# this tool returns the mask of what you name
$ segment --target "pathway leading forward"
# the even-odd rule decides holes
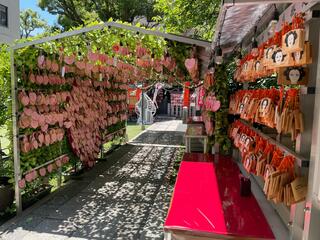
[[[172,191],[172,187],[164,180],[171,162],[180,149],[176,147],[170,147],[170,145],[182,145],[183,132],[176,132],[179,122],[172,122],[173,126],[169,127],[172,132],[164,131],[162,123],[151,127],[152,131],[147,131],[133,141],[136,145],[127,145],[123,146],[109,156],[107,161],[98,163],[92,170],[54,194],[46,201],[28,210],[20,217],[0,228],[0,239],[30,240],[93,239],[153,239],[163,239],[163,224],[169,204]],[[143,146],[144,143],[157,144],[156,146]]]

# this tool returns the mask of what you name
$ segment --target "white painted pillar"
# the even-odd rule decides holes
[[[307,155],[309,148],[310,156],[309,154],[310,160],[308,182],[308,193],[305,205],[304,206],[304,211],[303,234],[301,239],[310,240],[318,240],[320,237],[320,173],[320,89],[320,50],[319,46],[320,42],[320,18],[314,18],[309,21],[307,29],[309,35],[309,40],[312,44],[313,63],[310,67],[309,85],[316,88],[315,94],[302,96],[301,104],[302,110],[305,114],[305,124],[307,128],[307,132],[301,135],[300,144],[296,147],[301,153],[303,155]],[[320,3],[314,8],[320,10]],[[310,140],[308,142],[308,136]]]

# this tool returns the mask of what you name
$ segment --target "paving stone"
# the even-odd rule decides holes
[[[141,224],[144,222],[150,206],[147,204],[142,203],[138,203],[136,204],[130,204],[126,210],[126,214],[118,223],[118,230],[115,235],[113,239],[133,240],[138,239],[138,234],[141,227]]]
[[[43,217],[39,216],[37,216],[29,215],[25,217],[10,225],[8,229],[6,229],[2,234],[1,232],[1,237],[5,240],[11,240],[21,239],[31,231],[43,221],[44,219]]]
[[[176,132],[172,131],[169,133],[166,131],[152,131],[148,130],[132,141],[134,143],[158,144],[161,145],[183,145],[184,143],[184,132]]]
[[[161,131],[148,131],[135,140],[147,143],[165,143],[169,147],[149,146],[123,146],[107,157],[107,161],[99,163],[93,171],[84,174],[77,180],[72,181],[40,206],[36,208],[27,216],[18,221],[16,225],[11,225],[6,232],[0,234],[0,239],[6,240],[17,239],[47,240],[71,239],[75,240],[94,239],[123,239],[127,240],[146,239],[163,239],[163,224],[170,202],[173,187],[164,183],[164,179],[173,158],[178,149],[170,147],[170,143],[176,145],[181,142],[181,133],[172,132],[168,133]]]
[[[68,236],[56,234],[48,233],[42,233],[32,232],[30,233],[21,239],[22,240],[33,240],[37,239],[46,240],[63,240],[68,239]]]
[[[6,240],[14,240],[21,239],[25,236],[30,233],[30,231],[19,226],[20,227],[16,227],[7,231],[5,231],[2,233],[1,234],[1,239]]]
[[[128,201],[132,200],[135,195],[136,191],[138,190],[141,185],[141,183],[135,182],[125,182],[124,185],[123,183],[113,197],[114,200],[121,201]]]
[[[135,201],[138,202],[149,202],[153,201],[159,187],[157,184],[151,183],[146,183],[143,187],[139,189],[135,197]]]
[[[82,226],[75,231],[72,237],[80,237],[88,239],[112,239],[112,237],[115,233],[117,231],[119,220],[126,210],[125,205],[116,203],[112,203],[107,205],[103,207],[102,211],[98,211],[91,220],[90,222]]]

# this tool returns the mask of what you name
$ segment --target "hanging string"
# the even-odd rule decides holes
[[[186,85],[176,80],[175,82],[182,86],[182,87],[193,90],[203,85],[203,81],[201,81],[198,85],[184,86]]]

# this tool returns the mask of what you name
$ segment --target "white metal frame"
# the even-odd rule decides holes
[[[159,31],[142,28],[130,25],[123,24],[114,22],[106,22],[104,23],[71,31],[62,33],[57,35],[53,36],[46,37],[41,39],[27,42],[14,45],[13,48],[14,50],[29,46],[35,45],[50,41],[73,36],[92,31],[96,30],[100,30],[105,28],[112,27],[122,29],[148,35],[152,35],[165,38],[166,39],[183,43],[187,44],[194,45],[206,48],[210,48],[211,42],[206,41],[173,34],[164,33]]]
[[[21,179],[20,164],[20,148],[18,142],[19,144],[19,134],[17,122],[17,118],[18,114],[17,111],[17,83],[15,67],[14,54],[14,50],[12,47],[10,51],[11,69],[11,86],[12,104],[13,136],[13,147],[14,165],[15,187],[15,197],[17,212],[18,214],[22,212],[22,208],[21,193],[18,183]]]
[[[14,54],[15,50],[30,46],[35,46],[35,45],[68,37],[74,36],[96,30],[100,30],[105,28],[112,27],[149,35],[152,35],[165,38],[166,39],[183,43],[203,47],[210,50],[211,43],[207,41],[195,39],[190,38],[173,34],[169,34],[158,31],[141,28],[130,25],[127,25],[114,22],[106,22],[94,26],[86,27],[77,30],[66,32],[53,36],[51,36],[36,40],[12,45],[9,50],[10,51],[11,69],[11,79],[12,109],[13,131],[13,147],[14,165],[15,187],[15,198],[16,202],[17,214],[21,214],[22,210],[21,191],[18,185],[19,180],[21,180],[22,175],[20,167],[20,158],[19,135],[19,129],[17,123],[18,116],[17,109],[17,79],[15,67]]]
[[[303,0],[224,0],[223,3],[226,6],[243,5],[261,4],[277,4],[290,3],[303,2]],[[306,2],[305,0],[304,2]]]

